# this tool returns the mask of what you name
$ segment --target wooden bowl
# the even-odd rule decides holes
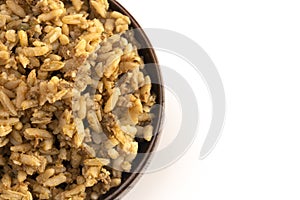
[[[148,48],[139,50],[139,54],[143,57],[145,64],[152,64],[145,67],[146,72],[150,77],[152,81],[152,93],[156,94],[156,104],[161,105],[154,111],[155,117],[152,123],[154,130],[154,136],[150,142],[146,142],[145,140],[136,139],[139,143],[139,153],[146,153],[141,157],[136,158],[133,163],[133,169],[135,173],[123,173],[122,183],[119,187],[111,189],[108,193],[101,197],[100,199],[107,200],[114,200],[122,198],[126,193],[130,191],[132,187],[136,184],[138,180],[142,175],[141,171],[146,167],[148,162],[150,162],[151,154],[155,149],[158,143],[159,138],[161,130],[161,124],[163,112],[164,104],[164,93],[161,73],[158,62],[155,52],[152,47],[150,42],[145,33],[141,28],[137,21],[133,17],[124,7],[114,0],[109,0],[110,5],[110,9],[117,11],[127,16],[131,19],[131,28],[134,29],[136,28],[135,33],[135,38],[139,44],[145,47],[150,47]]]

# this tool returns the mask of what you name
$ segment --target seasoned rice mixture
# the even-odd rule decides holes
[[[129,29],[130,19],[119,12],[109,10],[109,3],[105,0],[0,0],[0,160],[0,199],[18,200],[45,199],[63,200],[98,199],[112,188],[121,185],[122,172],[129,172],[138,151],[138,142],[134,139],[139,136],[149,142],[152,138],[153,129],[151,122],[153,115],[149,112],[155,101],[155,97],[151,92],[151,80],[143,71],[144,65],[135,45],[124,32]]]

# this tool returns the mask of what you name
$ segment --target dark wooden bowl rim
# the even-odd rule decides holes
[[[151,78],[152,81],[158,84],[152,84],[152,91],[156,96],[156,103],[160,105],[158,109],[155,114],[155,119],[153,123],[154,129],[154,135],[153,139],[149,142],[139,141],[139,152],[144,153],[148,153],[140,159],[133,164],[136,172],[139,172],[146,167],[151,158],[151,152],[153,152],[157,146],[161,130],[161,124],[163,112],[164,104],[164,92],[162,82],[162,78],[156,54],[150,42],[145,33],[141,28],[141,27],[131,14],[121,5],[117,1],[113,0],[109,0],[110,5],[110,9],[117,11],[127,16],[131,19],[131,28],[136,29],[137,27],[137,31],[135,31],[135,39],[141,44],[145,45],[150,48],[139,50],[139,53],[144,59],[145,64],[152,63],[151,67],[146,68],[147,73]],[[142,173],[125,173],[120,186],[116,188],[112,189],[105,195],[100,199],[107,200],[116,200],[122,198],[125,194],[130,191],[142,175]]]

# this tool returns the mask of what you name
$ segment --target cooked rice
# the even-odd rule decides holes
[[[70,1],[64,0],[0,0],[0,137],[0,180],[0,199],[52,199],[56,200],[71,199],[97,199],[111,189],[121,184],[122,172],[130,172],[132,163],[138,152],[138,144],[134,137],[140,137],[150,142],[153,134],[151,107],[155,102],[155,97],[151,92],[151,79],[143,73],[143,60],[138,54],[137,47],[123,34],[129,29],[130,19],[119,12],[110,11],[107,0],[74,0]]]

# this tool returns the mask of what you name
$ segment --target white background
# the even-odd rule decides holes
[[[188,76],[191,82],[199,85],[197,92],[199,99],[200,125],[198,135],[194,143],[184,157],[170,167],[155,173],[144,175],[133,190],[123,200],[164,200],[168,199],[209,200],[218,200],[222,199],[239,200],[267,199],[278,200],[284,199],[293,200],[300,199],[300,121],[300,23],[299,0],[206,0],[186,0],[182,1],[174,0],[118,0],[122,5],[127,8],[144,28],[165,28],[182,33],[194,40],[209,54],[217,67],[222,78],[225,89],[227,101],[227,107],[226,120],[222,137],[215,149],[205,160],[198,160],[201,147],[208,129],[211,115],[211,106],[209,96],[203,80],[199,77]],[[174,97],[167,92],[167,118],[161,146],[167,145],[168,141],[172,139],[176,133],[176,125],[180,120],[180,109]],[[168,55],[158,52],[160,62],[180,71],[184,68],[184,77],[188,73],[193,74],[185,64]]]

